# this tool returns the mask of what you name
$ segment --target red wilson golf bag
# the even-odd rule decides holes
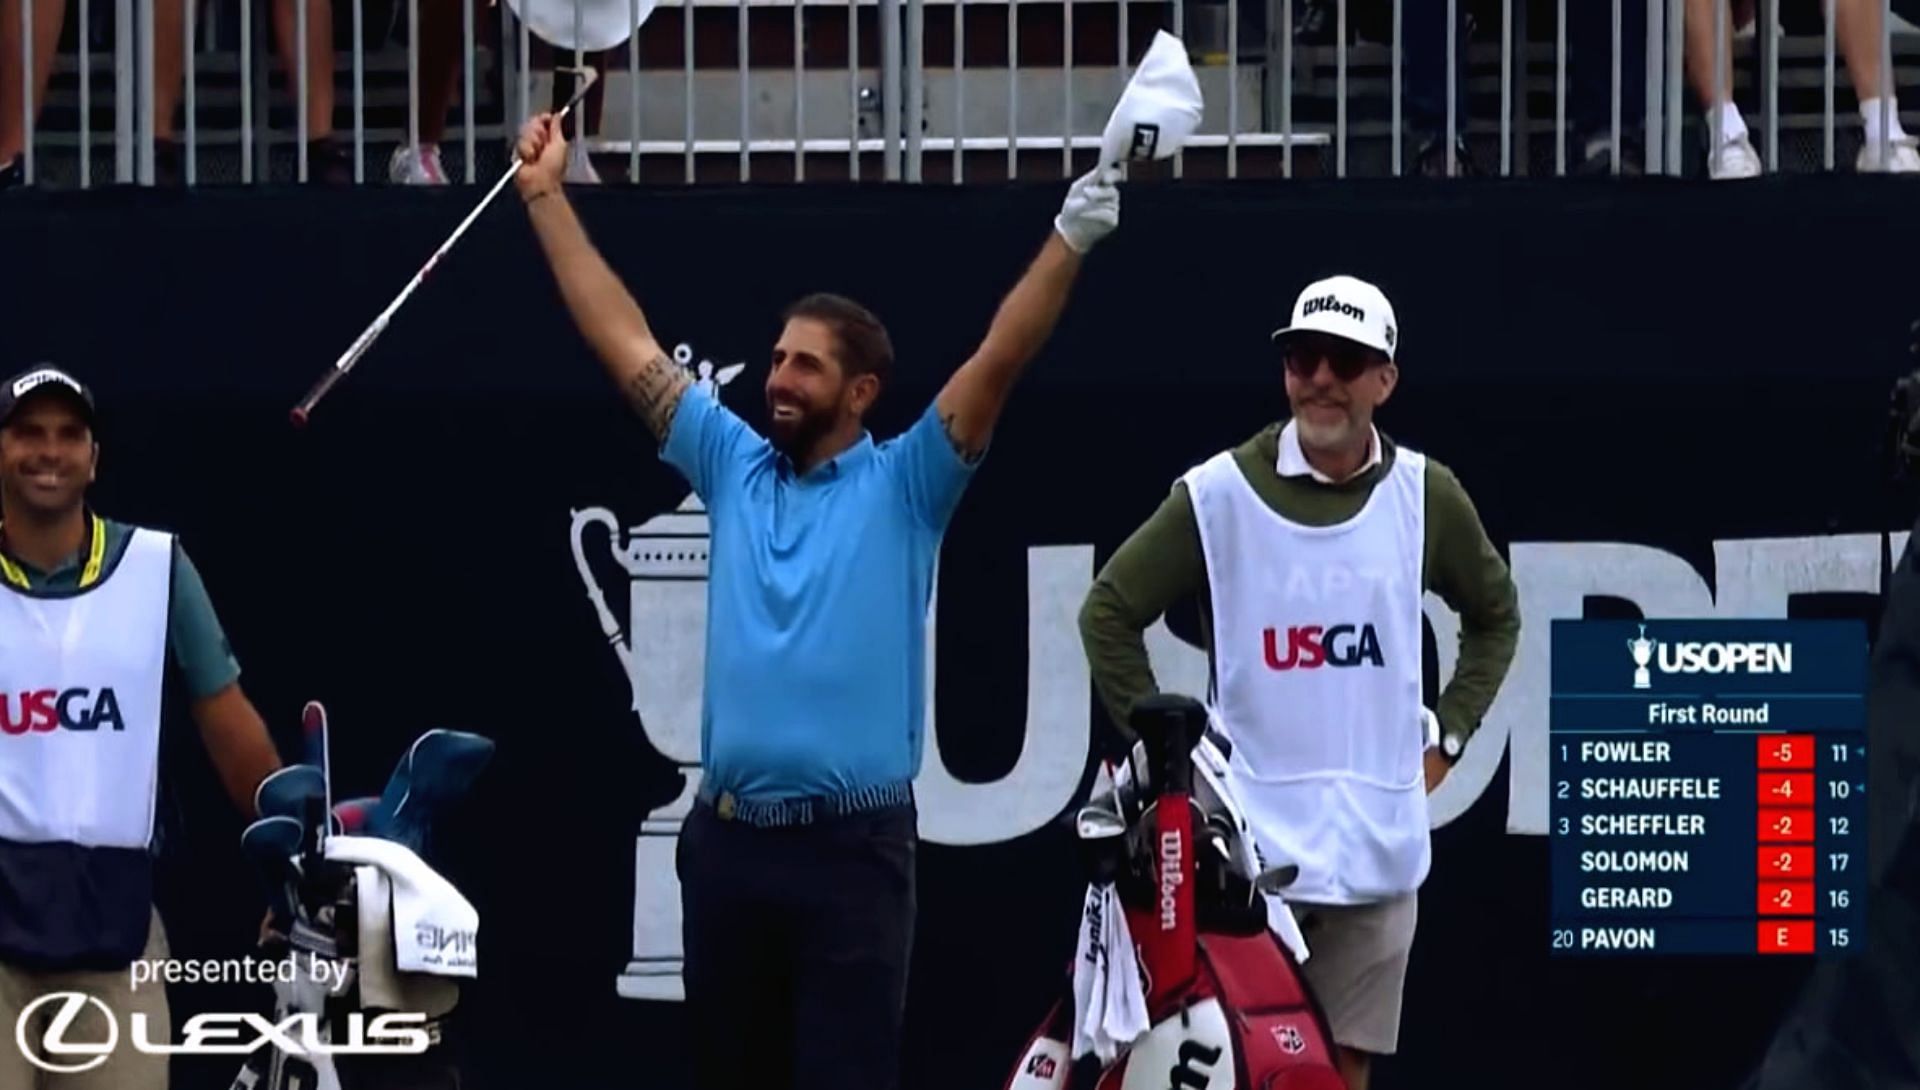
[[[1207,712],[1191,698],[1169,695],[1145,699],[1131,719],[1147,759],[1136,807],[1128,805],[1117,790],[1112,806],[1083,808],[1078,826],[1094,883],[1113,882],[1137,953],[1149,1029],[1106,1064],[1093,1054],[1071,1057],[1076,1007],[1071,985],[1035,1034],[1005,1085],[1008,1090],[1344,1090],[1323,1013],[1308,993],[1292,954],[1268,928],[1263,888],[1277,889],[1298,872],[1289,867],[1250,875],[1236,860],[1227,838],[1239,839],[1231,819],[1195,799],[1193,749],[1203,736]]]

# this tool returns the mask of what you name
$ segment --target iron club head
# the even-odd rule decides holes
[[[599,80],[600,74],[596,68],[590,65],[560,65],[553,69],[557,78],[562,72],[572,75],[577,81],[572,94],[557,116],[562,119],[566,118],[573,109]]]
[[[1103,839],[1119,837],[1126,833],[1127,825],[1119,814],[1099,806],[1085,806],[1078,812],[1076,823],[1077,834],[1082,839]]]
[[[1254,886],[1257,891],[1263,894],[1271,894],[1278,893],[1293,882],[1298,876],[1299,870],[1298,864],[1285,864],[1264,870],[1255,880]]]

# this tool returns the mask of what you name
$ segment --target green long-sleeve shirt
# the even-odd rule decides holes
[[[1080,613],[1081,632],[1096,690],[1113,723],[1125,736],[1128,711],[1138,699],[1158,692],[1142,634],[1170,607],[1191,595],[1197,596],[1203,644],[1212,667],[1211,605],[1204,556],[1194,511],[1184,484],[1177,484],[1153,515],[1128,538],[1098,574]],[[1452,471],[1428,456],[1426,475],[1424,584],[1461,616],[1458,665],[1434,707],[1444,730],[1468,737],[1478,728],[1513,660],[1520,627],[1517,593],[1506,564],[1486,534],[1471,500]],[[1394,462],[1397,446],[1382,434],[1380,462],[1347,481],[1331,485],[1308,475],[1282,477],[1277,466],[1282,423],[1272,424],[1233,450],[1234,460],[1256,492],[1272,509],[1293,521],[1322,527],[1354,518]]]

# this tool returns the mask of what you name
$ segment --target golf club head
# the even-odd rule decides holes
[[[1254,881],[1254,889],[1262,894],[1280,894],[1297,879],[1300,867],[1296,864],[1284,864],[1263,870]]]
[[[291,815],[275,815],[257,820],[246,827],[240,839],[243,853],[265,886],[270,907],[278,921],[290,923],[293,917],[292,902],[288,891],[299,875],[293,860],[301,851],[304,830],[301,821]]]
[[[420,736],[401,759],[375,807],[367,814],[366,834],[396,841],[424,858],[432,824],[439,811],[465,794],[489,761],[495,747],[491,740],[472,733],[435,729]]]
[[[1125,836],[1127,825],[1118,812],[1099,805],[1090,805],[1081,808],[1076,817],[1076,833],[1082,840],[1090,840],[1114,838]]]
[[[601,74],[593,65],[556,65],[553,69],[556,78],[563,73],[572,75],[577,81],[572,94],[559,113],[559,117],[564,118],[571,112],[599,80]]]

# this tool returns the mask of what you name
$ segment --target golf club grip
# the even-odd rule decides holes
[[[385,329],[392,307],[361,333],[352,346],[322,375],[292,412],[292,417],[296,425],[304,425],[317,404],[344,375],[353,367]],[[406,298],[404,291],[400,299]]]
[[[296,423],[304,424],[314,408],[345,372],[343,368],[331,367],[322,376],[293,410],[293,417]]]

